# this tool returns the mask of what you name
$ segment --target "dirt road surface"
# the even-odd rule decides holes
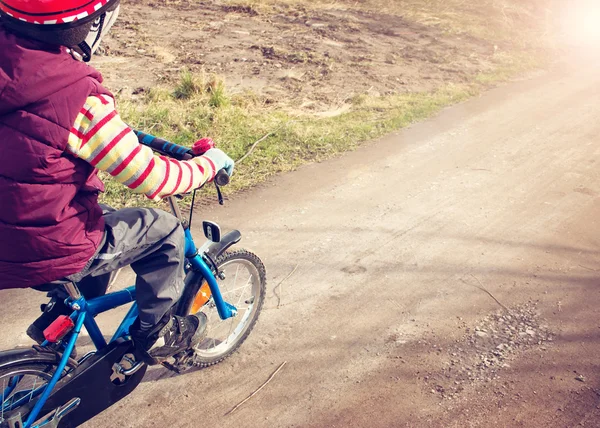
[[[600,426],[599,357],[600,353],[599,224],[600,160],[600,77],[589,61],[586,67],[572,66],[498,88],[478,98],[444,111],[441,115],[332,161],[308,166],[235,198],[225,207],[205,209],[202,216],[219,221],[224,229],[239,228],[244,234],[243,245],[260,254],[268,268],[268,299],[257,328],[238,353],[218,366],[177,377],[161,368],[149,370],[147,380],[130,396],[89,423],[87,427],[470,427],[511,426],[546,427]],[[23,333],[41,298],[32,291],[2,292],[3,347],[27,343]],[[285,360],[287,364],[261,392],[230,416],[223,415],[254,390]],[[278,288],[274,287],[297,266],[297,271]]]

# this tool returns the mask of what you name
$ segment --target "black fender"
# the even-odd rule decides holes
[[[241,234],[238,230],[234,230],[221,237],[220,242],[213,242],[204,253],[207,255],[214,264],[219,256],[225,252],[229,248],[237,243],[241,241]]]
[[[61,357],[59,354],[51,350],[36,346],[28,348],[17,348],[0,352],[0,370],[11,366],[30,363],[45,363],[55,365],[59,364]],[[67,364],[68,367],[77,367],[77,362],[70,358]]]

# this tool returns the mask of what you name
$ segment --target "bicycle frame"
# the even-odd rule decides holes
[[[84,326],[98,352],[108,345],[95,319],[96,315],[133,302],[133,304],[112,337],[109,343],[121,338],[127,338],[129,334],[129,329],[138,315],[138,308],[135,299],[135,287],[133,286],[89,300],[85,299],[74,284],[66,284],[65,286],[70,296],[66,302],[74,311],[70,316],[75,325],[73,329],[69,334],[63,354],[56,371],[46,386],[31,391],[31,397],[41,395],[23,424],[23,428],[42,428],[51,422],[47,420],[38,425],[33,425],[38,417],[41,410],[61,376],[66,366],[77,339]],[[237,309],[232,305],[224,301],[213,272],[197,248],[188,225],[185,225],[185,244],[186,272],[198,272],[207,281],[211,291],[213,300],[221,319],[227,319],[237,314]],[[183,217],[174,197],[169,197],[167,200],[174,215],[183,223]],[[18,401],[12,404],[12,408],[19,405]],[[41,346],[47,346],[49,342],[44,342]]]

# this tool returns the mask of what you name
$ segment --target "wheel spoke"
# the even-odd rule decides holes
[[[0,410],[0,422],[4,422],[5,417],[10,416],[13,412],[17,412],[23,406],[35,402],[46,389],[48,380],[53,376],[49,366],[38,363],[32,363],[32,365],[24,367],[22,366],[12,368],[4,369],[0,376],[2,388],[2,400]]]
[[[29,400],[30,402],[33,396],[33,394],[36,388],[35,389],[37,382],[37,376],[34,381],[34,384],[29,395]]]
[[[250,276],[247,281],[245,285],[240,289],[245,290],[248,286],[249,285],[252,278],[251,276]],[[242,298],[244,294],[245,293],[241,292],[239,297],[236,303],[236,307],[239,305],[242,300]]]
[[[252,278],[250,277],[245,285],[242,286],[232,290],[229,290],[225,293],[223,293],[223,297],[227,296],[238,290],[241,290],[247,288],[250,282]]]

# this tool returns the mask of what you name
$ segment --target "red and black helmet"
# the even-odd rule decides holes
[[[102,34],[108,30],[116,18],[118,12],[119,0],[0,0],[0,22],[9,29],[27,37],[52,44],[57,44],[70,47],[78,47],[86,60],[90,57]],[[89,37],[93,32],[93,38]]]
[[[90,19],[99,14],[108,6],[111,0],[0,0],[0,11],[9,16],[27,23],[41,25],[55,25],[79,22]]]

